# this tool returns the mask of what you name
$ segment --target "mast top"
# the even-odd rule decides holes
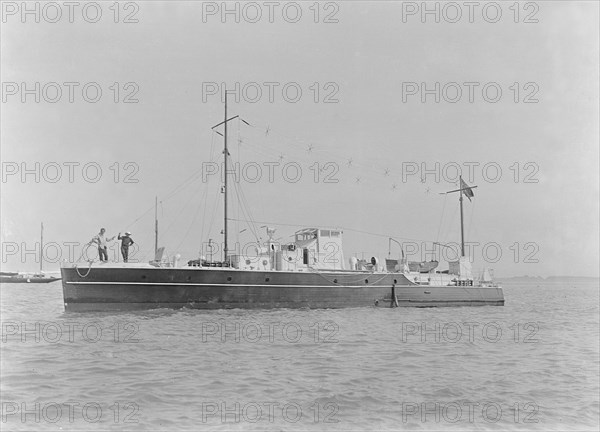
[[[470,186],[463,181],[461,176],[459,176],[459,188],[451,191],[440,193],[443,194],[448,194],[452,193],[459,192],[460,214],[461,240],[461,257],[465,257],[464,234],[464,227],[463,204],[463,193],[471,202],[471,198],[475,196],[472,190],[478,186]]]

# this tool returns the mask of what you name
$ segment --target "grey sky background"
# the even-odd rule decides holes
[[[100,2],[103,17],[96,23],[87,22],[76,8],[72,24],[65,15],[56,23],[8,14],[4,2],[1,35],[2,112],[1,119],[3,270],[33,270],[38,266],[33,255],[22,256],[23,243],[33,250],[43,220],[46,241],[61,244],[62,258],[69,258],[64,242],[86,243],[104,226],[110,236],[129,229],[140,248],[135,257],[148,260],[154,248],[154,198],[159,196],[160,242],[171,254],[180,253],[185,260],[197,257],[203,241],[221,241],[222,215],[218,176],[202,177],[203,163],[220,160],[223,140],[210,129],[224,118],[221,96],[203,94],[203,83],[261,84],[262,96],[253,104],[254,91],[230,100],[229,115],[238,114],[252,126],[236,121],[230,122],[230,152],[235,161],[262,165],[262,176],[255,184],[242,177],[239,183],[257,226],[275,226],[283,242],[299,227],[336,226],[344,229],[345,254],[387,255],[387,235],[406,241],[459,242],[457,197],[438,194],[455,188],[449,163],[462,166],[465,179],[470,180],[465,163],[477,163],[471,184],[477,185],[473,202],[465,201],[466,240],[479,243],[472,253],[475,267],[492,266],[497,276],[536,275],[598,276],[599,226],[598,2],[535,2],[537,23],[522,22],[533,9],[521,9],[517,24],[510,2],[499,2],[503,15],[497,23],[486,22],[478,8],[471,23],[466,15],[456,23],[413,15],[403,18],[404,2],[321,2],[317,24],[311,2],[298,2],[303,15],[297,23],[287,22],[282,15],[283,1],[269,22],[267,5],[258,2],[264,17],[256,24],[235,16],[203,15],[207,2],[137,2],[136,23],[120,22],[135,8],[121,9],[117,24],[110,2]],[[471,104],[464,84],[462,98],[454,104],[429,94],[423,104],[420,94],[403,97],[403,83],[477,83]],[[36,84],[61,83],[63,94],[58,102],[35,101],[33,93],[21,101],[21,82],[34,89]],[[255,240],[245,223],[230,222],[231,241],[245,243]],[[98,103],[85,102],[80,89],[88,82],[97,82],[103,92]],[[481,89],[487,83],[497,83],[503,95],[496,104],[483,99]],[[286,181],[281,168],[286,163],[299,164],[303,173],[297,182]],[[296,104],[285,100],[281,88],[288,82],[302,89],[302,96]],[[103,168],[97,183],[85,179],[81,169],[88,162]],[[40,163],[40,182],[33,175],[9,174],[13,166],[33,168]],[[138,85],[137,103],[123,103],[129,81]],[[503,257],[483,256],[484,245],[498,244]],[[232,186],[232,218],[244,219]],[[69,103],[65,82],[77,82],[73,103]],[[439,179],[420,171],[423,163],[431,170],[440,163]],[[271,182],[264,162],[279,162]],[[279,83],[270,102],[265,82]],[[65,162],[78,162],[71,183]],[[481,172],[486,163],[503,169],[494,183],[495,169]],[[54,183],[48,180],[57,177],[52,163],[62,166],[62,176]],[[19,244],[19,252],[6,254],[6,243]],[[109,86],[121,83],[117,104]],[[18,83],[20,93],[11,94],[7,83]],[[523,102],[534,88],[536,103]],[[322,22],[332,10],[337,23]],[[315,183],[314,164],[324,169]],[[519,82],[518,102],[510,87]],[[407,169],[417,166],[420,172],[407,176]],[[338,183],[323,182],[327,173]],[[45,263],[46,269],[58,269],[58,264]],[[421,259],[422,247],[412,259]],[[314,82],[320,89],[316,102]],[[82,246],[74,247],[78,259]],[[328,94],[334,103],[323,102]]]

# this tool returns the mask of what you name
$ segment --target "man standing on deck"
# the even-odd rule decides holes
[[[128,250],[130,245],[134,244],[134,242],[131,238],[131,232],[126,231],[124,236],[123,236],[119,233],[118,239],[121,240],[121,250],[124,262],[127,263],[128,261]]]
[[[98,246],[99,257],[101,262],[107,262],[108,260],[107,247],[107,243],[114,240],[114,236],[108,240],[105,236],[105,228],[101,228],[100,233],[92,239],[91,243],[96,243]]]

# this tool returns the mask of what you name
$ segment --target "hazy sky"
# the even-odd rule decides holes
[[[1,45],[2,270],[34,270],[38,265],[33,252],[43,220],[49,270],[58,269],[57,257],[79,259],[83,246],[103,226],[111,236],[129,229],[140,248],[135,257],[147,261],[154,251],[154,199],[159,196],[160,243],[186,259],[197,258],[203,241],[221,241],[222,215],[219,172],[223,141],[210,128],[224,119],[220,83],[240,91],[229,98],[229,113],[247,120],[229,122],[231,162],[239,162],[241,197],[230,183],[232,219],[249,219],[277,228],[276,237],[286,241],[297,228],[312,226],[343,228],[346,255],[387,256],[388,236],[395,236],[418,261],[432,242],[457,243],[460,239],[457,195],[438,194],[456,188],[456,166],[475,189],[474,201],[465,200],[465,233],[476,268],[493,267],[497,276],[534,275],[599,275],[598,1],[480,2],[471,10],[463,3],[427,2],[430,13],[422,15],[421,2],[285,2],[227,3],[230,13],[223,14],[222,2],[128,2],[115,7],[113,2],[82,2],[71,9],[63,3],[28,3],[29,13],[23,13],[21,2],[2,2]],[[231,241],[244,244],[255,240],[247,224],[231,221]],[[250,212],[240,210],[238,202],[246,202]]]

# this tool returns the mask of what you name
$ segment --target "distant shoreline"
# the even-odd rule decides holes
[[[530,283],[539,282],[554,282],[558,283],[563,282],[581,282],[594,283],[592,282],[600,283],[600,277],[582,276],[550,276],[546,277],[536,276],[518,276],[516,277],[498,277],[496,278],[498,282],[532,282]]]

